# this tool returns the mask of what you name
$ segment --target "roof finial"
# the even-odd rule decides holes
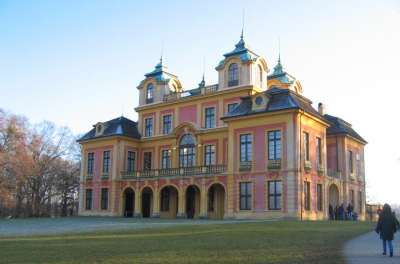
[[[204,53],[204,58],[203,65],[204,63],[203,68],[203,79],[204,81],[205,69],[205,55]]]
[[[278,63],[280,63],[280,34],[279,37],[279,52]]]
[[[122,117],[123,117],[124,103],[123,101],[122,104]]]
[[[245,38],[244,37],[244,10],[243,8],[242,22],[242,28],[241,39]]]

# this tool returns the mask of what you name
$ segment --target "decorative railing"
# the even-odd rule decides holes
[[[154,99],[152,98],[148,99],[146,99],[146,104],[148,104],[153,103]]]
[[[362,183],[363,181],[363,177],[362,176],[358,176],[357,178],[358,182]]]
[[[228,81],[228,87],[238,86],[238,80],[231,80],[233,81]]]
[[[339,172],[336,170],[332,168],[327,168],[327,175],[331,177],[339,178]]]
[[[239,171],[251,171],[252,169],[252,161],[246,161],[244,162],[240,162],[239,167]]]
[[[93,180],[93,174],[87,174],[86,176],[86,180],[89,181]]]
[[[179,168],[159,169],[153,170],[133,171],[129,171],[121,172],[122,179],[148,178],[155,177],[167,177],[171,176],[192,175],[198,175],[219,174],[227,172],[227,165],[208,165],[210,166],[205,166],[185,167]]]
[[[204,92],[205,94],[215,92],[218,90],[218,84],[213,84],[215,85],[212,85],[204,87]]]
[[[306,160],[304,162],[304,169],[306,173],[310,173],[312,169],[311,162]]]
[[[281,163],[281,159],[275,159],[271,160],[268,160],[268,165],[267,165],[269,170],[277,170],[281,169],[282,164]]]
[[[211,85],[200,88],[189,90],[182,92],[175,93],[175,92],[170,94],[164,95],[164,101],[169,101],[178,100],[178,99],[192,96],[196,96],[198,95],[212,93],[218,91],[218,84],[213,84],[215,85]]]
[[[108,180],[109,178],[109,173],[103,173],[101,176],[101,180]]]
[[[322,164],[318,164],[317,167],[317,174],[321,176],[322,175],[324,174],[324,166]]]

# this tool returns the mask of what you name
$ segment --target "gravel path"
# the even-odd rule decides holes
[[[187,219],[161,219],[127,218],[88,217],[66,217],[64,218],[43,218],[21,219],[0,219],[0,237],[40,236],[48,236],[60,234],[75,233],[100,230],[113,230],[147,228],[168,226],[181,225],[219,224],[248,222],[267,221],[265,220],[221,220]]]

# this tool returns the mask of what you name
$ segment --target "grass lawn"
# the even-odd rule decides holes
[[[105,230],[93,232],[56,235],[52,236],[18,237],[6,237],[0,238],[0,263],[93,263],[97,262],[110,263],[345,263],[342,252],[344,246],[347,241],[375,229],[376,222],[346,221],[270,221],[268,222],[243,222],[222,224],[198,225],[186,225],[109,231]]]

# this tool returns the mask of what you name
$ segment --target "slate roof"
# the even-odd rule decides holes
[[[239,57],[242,62],[249,61],[256,61],[259,56],[249,49],[251,47],[244,41],[243,30],[240,39],[240,40],[235,46],[236,48],[232,51],[223,55],[226,59],[221,60],[217,68],[222,66],[227,58],[232,57],[230,56],[235,56]]]
[[[135,122],[122,116],[121,117],[110,120],[104,123],[108,125],[108,126],[105,130],[102,135],[98,136],[95,136],[96,132],[96,129],[94,124],[93,127],[95,127],[78,140],[79,141],[87,140],[97,138],[107,137],[117,135],[124,136],[132,138],[140,139],[141,137],[137,129],[137,122]]]
[[[352,136],[356,138],[365,143],[369,143],[364,139],[356,132],[356,131],[352,129],[352,125],[345,121],[337,117],[326,114],[323,117],[328,121],[332,124],[331,125],[327,130],[327,135],[347,134]]]
[[[322,119],[324,118],[311,106],[312,102],[308,99],[288,89],[285,89],[275,86],[270,89],[262,93],[270,96],[269,101],[265,109],[257,110],[252,112],[252,101],[250,96],[244,97],[242,98],[242,102],[232,111],[220,119],[238,116],[249,115],[264,112],[269,112],[290,109],[302,109],[307,112]]]

